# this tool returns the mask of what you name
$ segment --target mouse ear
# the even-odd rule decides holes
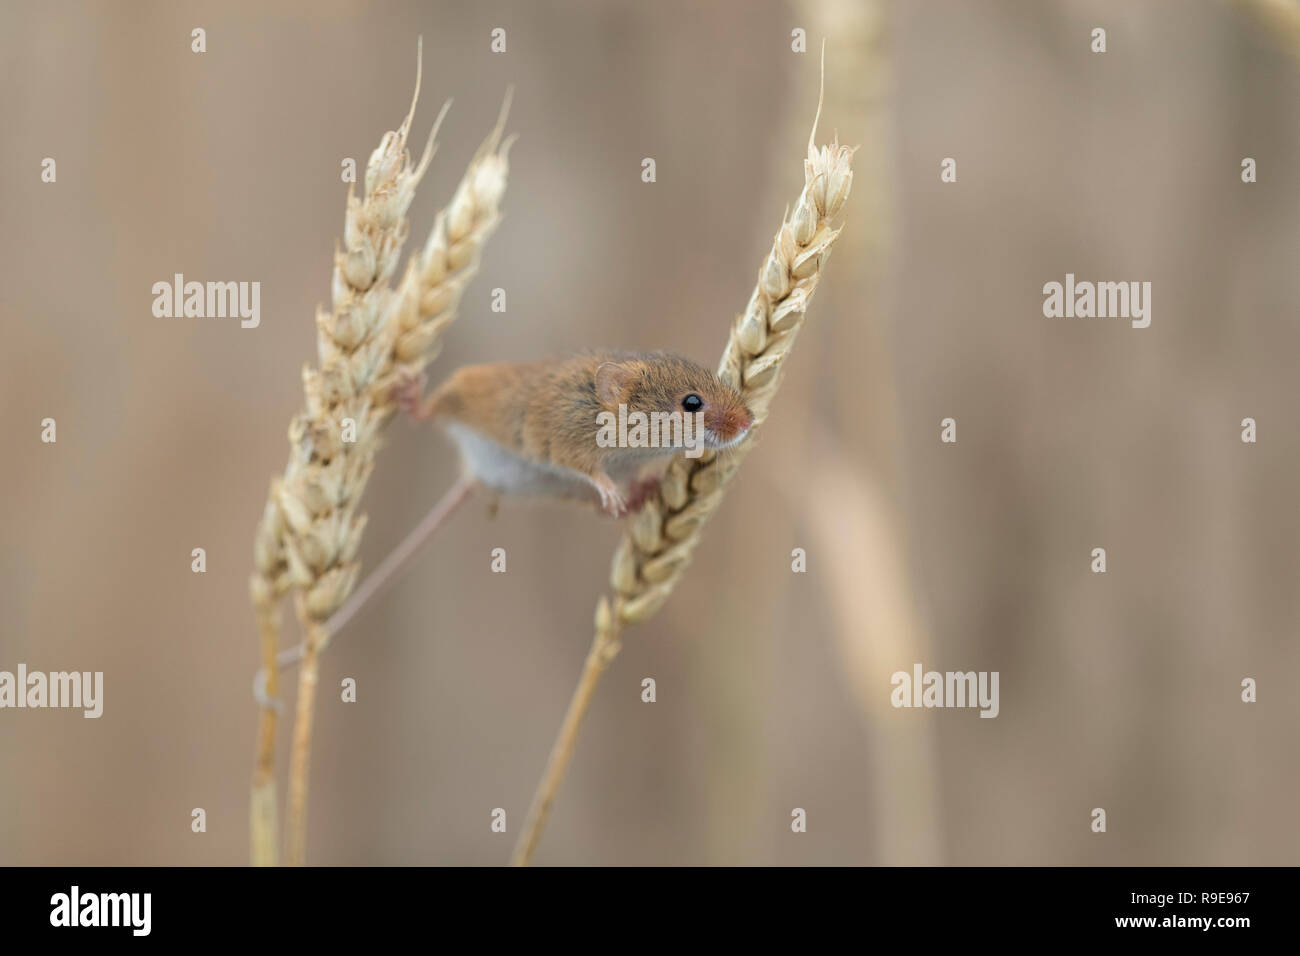
[[[613,362],[603,362],[597,367],[595,375],[595,387],[597,396],[603,405],[612,407],[626,402],[636,373],[628,366]]]

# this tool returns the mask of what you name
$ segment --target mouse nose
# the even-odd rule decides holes
[[[753,416],[745,407],[728,409],[719,413],[716,417],[715,422],[710,425],[712,431],[724,440],[729,440],[747,431],[753,425]]]

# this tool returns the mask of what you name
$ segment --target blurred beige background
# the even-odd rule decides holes
[[[669,347],[713,365],[785,208],[797,198],[822,36],[828,36],[825,132],[862,145],[845,227],[765,432],[706,534],[690,573],[659,617],[632,633],[599,691],[537,860],[549,864],[1296,864],[1297,666],[1300,434],[1295,421],[1300,65],[1276,24],[1224,3],[290,3],[5,4],[0,59],[3,430],[0,669],[104,670],[105,715],[96,722],[69,711],[0,711],[0,863],[244,864],[248,858],[247,802],[257,713],[249,692],[258,646],[246,591],[253,531],[301,396],[298,368],[313,358],[313,306],[328,301],[331,251],[343,224],[342,158],[364,159],[409,104],[417,34],[425,37],[424,87],[413,139],[422,142],[443,98],[456,99],[412,211],[412,237],[422,240],[513,82],[515,146],[506,212],[430,378],[464,363],[554,355],[590,346]],[[325,656],[312,773],[309,860],[323,864],[502,864],[507,858],[583,660],[619,526],[565,506],[506,506],[494,520],[476,503]],[[396,422],[371,483],[363,559],[373,567],[456,474],[450,446],[432,432]],[[912,666],[1000,671],[1001,715],[890,709],[889,673]],[[1153,282],[1153,324],[1042,317],[1042,284],[1064,277]],[[152,316],[152,284],[178,272],[195,279],[261,281],[262,324]],[[1107,548],[1109,573],[1089,573],[1091,548]],[[509,573],[490,574],[491,548],[507,548]],[[1108,53],[1088,52],[1092,27],[1108,29]],[[359,702],[338,702],[341,678],[357,678]],[[1259,703],[1239,702],[1244,676],[1259,679]],[[1089,832],[1091,808],[1107,808],[1109,833]],[[1240,183],[1241,157],[1257,159],[1260,182]],[[790,573],[791,548],[808,549],[808,574]],[[1243,417],[1259,421],[1258,445],[1239,442]],[[58,419],[58,444],[39,443],[43,417]],[[939,161],[957,158],[958,183],[939,183]],[[641,157],[657,158],[658,183],[640,183]],[[792,28],[808,30],[810,54],[790,52]],[[489,831],[492,808],[507,809],[510,834]],[[958,444],[938,442],[945,416],[958,419]],[[659,703],[640,702],[642,677],[657,678]],[[789,832],[794,806],[808,810],[808,833]],[[207,549],[208,573],[190,572],[191,548]],[[487,50],[496,26],[507,29],[508,54]],[[208,53],[189,52],[193,27],[206,28]],[[39,181],[44,156],[57,159],[57,184]],[[495,286],[508,290],[508,313],[488,309]],[[191,808],[206,808],[207,833],[190,832]]]

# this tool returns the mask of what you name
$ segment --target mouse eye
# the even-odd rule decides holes
[[[703,400],[698,394],[692,393],[684,397],[681,403],[684,410],[692,413],[700,411],[704,404]]]

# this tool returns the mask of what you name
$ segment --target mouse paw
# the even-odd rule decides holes
[[[606,513],[612,517],[618,518],[628,514],[627,504],[618,487],[608,475],[601,474],[592,478],[592,482],[600,496],[601,506]]]
[[[618,491],[616,490],[608,493],[602,493],[602,507],[609,516],[615,518],[621,518],[628,514],[629,510],[626,501]]]
[[[416,420],[422,420],[427,417],[424,407],[424,394],[427,383],[427,375],[422,371],[413,371],[409,369],[402,369],[397,372],[396,380],[391,389],[390,394],[395,405],[402,411]]]

